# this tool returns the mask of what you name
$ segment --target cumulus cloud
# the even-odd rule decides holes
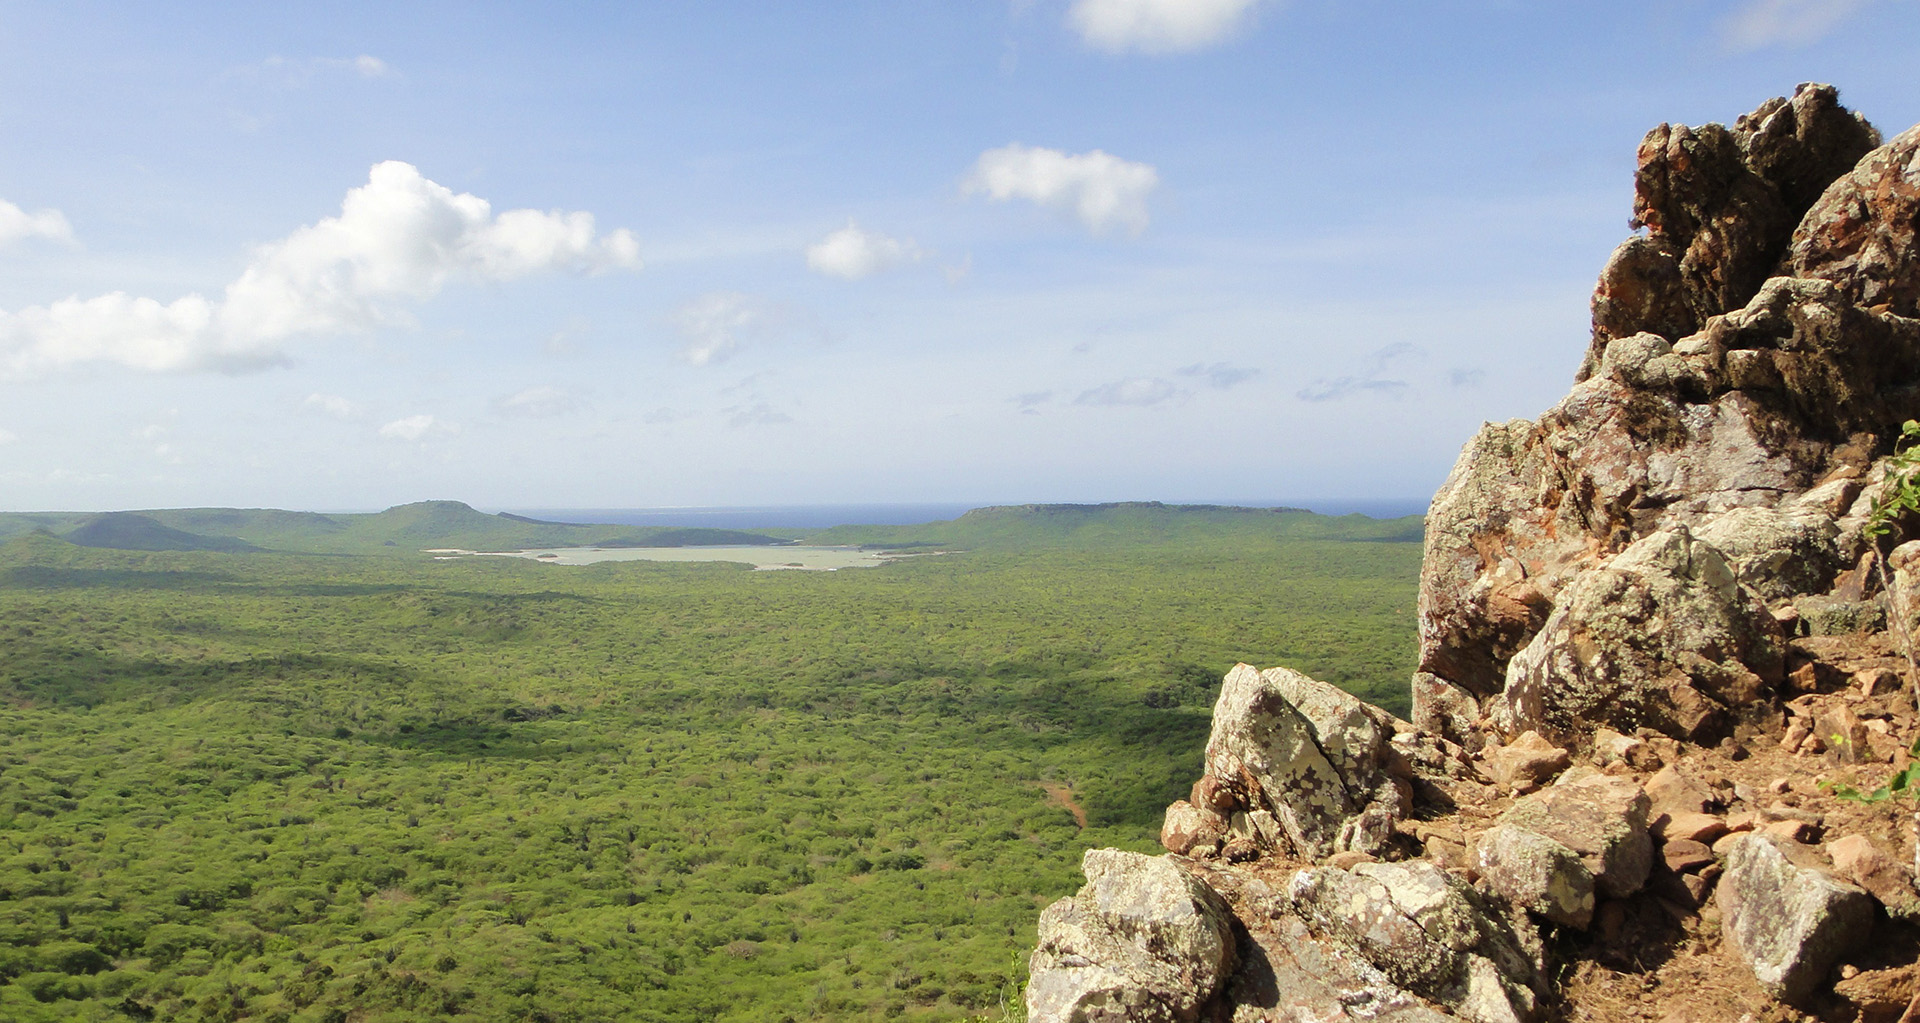
[[[35,238],[72,244],[76,241],[68,221],[59,210],[46,209],[30,214],[10,202],[0,199],[0,247]]]
[[[435,416],[428,414],[416,414],[384,424],[378,429],[380,438],[408,442],[417,442],[431,435],[454,432],[452,425],[439,421]]]
[[[1752,0],[1731,15],[1722,25],[1726,42],[1734,50],[1749,51],[1775,46],[1791,47],[1809,45],[1827,36],[1840,24],[1866,6],[1871,0]]]
[[[1172,383],[1162,378],[1135,377],[1122,380],[1084,391],[1073,400],[1076,405],[1109,406],[1131,406],[1142,407],[1154,405],[1173,397],[1178,391]]]
[[[624,229],[598,235],[590,213],[517,209],[494,214],[487,200],[434,183],[409,164],[390,160],[373,166],[367,184],[348,191],[340,214],[299,229],[283,239],[260,247],[238,278],[215,300],[193,293],[168,303],[118,292],[89,299],[74,297],[12,313],[0,311],[0,369],[17,376],[87,363],[113,364],[146,371],[251,370],[285,362],[284,341],[299,335],[327,335],[406,321],[399,304],[430,299],[452,280],[502,282],[550,270],[589,273],[640,268],[637,241]]]
[[[578,401],[566,391],[550,386],[537,386],[495,400],[494,404],[497,411],[503,415],[545,418],[561,415],[574,410],[578,405]]]
[[[1404,391],[1409,385],[1403,380],[1390,376],[1392,364],[1399,360],[1424,354],[1415,345],[1399,343],[1377,350],[1369,355],[1361,373],[1333,378],[1319,378],[1295,394],[1301,400],[1318,403],[1364,393],[1396,395]]]
[[[1223,362],[1217,362],[1210,365],[1198,363],[1176,369],[1178,375],[1202,378],[1209,387],[1225,390],[1251,379],[1259,375],[1260,370],[1256,368],[1235,367]]]
[[[358,406],[351,400],[341,396],[316,393],[309,394],[303,404],[307,408],[338,419],[351,419],[357,416],[359,411]]]
[[[1136,235],[1148,225],[1147,197],[1159,184],[1159,173],[1150,164],[1128,161],[1099,150],[1078,154],[1017,143],[983,152],[962,187],[965,195],[982,194],[995,201],[1022,199],[1072,214],[1096,234],[1118,225]]]
[[[737,292],[711,292],[697,297],[677,308],[671,316],[672,323],[687,343],[680,354],[689,362],[697,366],[722,362],[731,357],[746,340],[763,332],[770,327],[772,317],[766,303],[756,297]]]
[[[807,265],[816,272],[849,280],[857,280],[921,259],[924,253],[909,239],[903,240],[863,229],[850,219],[847,226],[830,234],[819,242],[807,248],[805,253]]]
[[[1229,38],[1245,24],[1258,0],[1075,0],[1068,12],[1068,22],[1089,46],[1110,53],[1138,52],[1149,53],[1189,52],[1202,49]]]

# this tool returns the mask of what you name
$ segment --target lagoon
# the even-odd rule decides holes
[[[474,556],[518,557],[558,565],[584,565],[607,561],[738,562],[752,565],[757,570],[799,570],[832,571],[842,568],[875,567],[906,556],[848,546],[742,545],[736,546],[628,547],[583,547],[535,549],[507,552],[487,552],[447,549],[428,551],[442,560]]]

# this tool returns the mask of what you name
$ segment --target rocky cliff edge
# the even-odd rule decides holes
[[[1086,887],[1043,913],[1027,995],[1031,1023],[1333,1021],[1524,1023],[1545,1020],[1888,1022],[1920,1018],[1920,905],[1912,802],[1842,798],[1845,788],[1869,792],[1906,767],[1920,727],[1904,643],[1920,606],[1920,543],[1867,535],[1902,423],[1920,415],[1920,126],[1887,141],[1827,85],[1804,85],[1725,126],[1660,125],[1639,145],[1631,236],[1610,255],[1594,293],[1592,339],[1572,393],[1538,419],[1486,425],[1468,444],[1428,515],[1411,722],[1294,671],[1237,666],[1224,680],[1199,781],[1165,815],[1163,856],[1089,850]]]

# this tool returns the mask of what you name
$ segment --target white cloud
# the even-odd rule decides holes
[[[351,419],[357,415],[358,409],[355,403],[342,396],[312,393],[302,402],[305,407],[339,419]]]
[[[735,427],[775,425],[793,423],[792,417],[778,410],[769,403],[762,401],[749,405],[732,406],[724,410],[729,415],[729,425]]]
[[[1089,46],[1111,53],[1134,51],[1149,53],[1190,52],[1224,41],[1242,27],[1258,0],[1075,0],[1068,13],[1068,21]]]
[[[15,443],[18,439],[17,435],[11,431],[4,429],[0,429],[0,445]]]
[[[984,194],[996,201],[1023,199],[1072,213],[1097,234],[1116,224],[1137,235],[1149,222],[1146,199],[1160,181],[1153,166],[1125,160],[1097,149],[1086,153],[1070,155],[1059,150],[1015,144],[982,152],[962,189],[966,194]]]
[[[1079,405],[1114,406],[1148,406],[1160,403],[1174,396],[1178,391],[1171,382],[1161,378],[1141,378],[1135,377],[1111,383],[1082,392],[1074,401]]]
[[[1809,45],[1825,37],[1843,21],[1867,5],[1870,0],[1751,0],[1727,19],[1723,26],[1726,42],[1733,50],[1748,51],[1774,46],[1791,47]]]
[[[390,160],[372,167],[367,184],[348,191],[339,216],[326,218],[256,250],[250,263],[217,301],[193,293],[166,304],[117,292],[84,300],[74,297],[12,313],[0,311],[0,370],[17,376],[88,363],[108,363],[146,371],[218,370],[245,371],[286,362],[283,342],[297,335],[326,335],[406,321],[397,303],[430,299],[451,280],[502,282],[545,271],[597,272],[640,267],[637,242],[625,229],[597,235],[591,213],[522,209],[493,214],[489,202],[430,181],[410,164]]]
[[[387,423],[379,428],[378,433],[381,438],[410,442],[417,442],[432,434],[452,432],[452,425],[439,422],[434,415],[418,414]]]
[[[0,247],[28,239],[39,238],[71,244],[76,243],[71,227],[62,213],[57,210],[47,209],[30,214],[10,202],[0,199]]]
[[[923,253],[910,239],[904,240],[862,229],[850,219],[847,226],[830,234],[822,240],[806,249],[806,264],[816,272],[849,280],[857,280],[922,258]]]
[[[1358,393],[1397,395],[1405,391],[1409,386],[1405,380],[1387,376],[1396,360],[1424,357],[1425,353],[1416,346],[1405,343],[1396,343],[1377,350],[1369,355],[1361,372],[1336,378],[1319,378],[1296,393],[1296,397],[1304,401],[1316,403],[1339,399]]]
[[[497,399],[494,404],[498,412],[504,415],[544,418],[560,415],[574,410],[578,405],[578,400],[565,391],[551,386],[537,386]]]
[[[308,85],[316,76],[335,73],[346,73],[369,79],[397,77],[392,67],[380,58],[367,54],[362,54],[354,57],[340,58],[333,57],[291,58],[276,56],[228,72],[226,77],[296,87]]]
[[[736,292],[712,292],[700,296],[679,307],[672,315],[672,321],[687,343],[681,354],[693,365],[706,365],[724,361],[737,351],[742,341],[767,328],[769,317],[765,304],[755,297]]]
[[[1217,363],[1209,365],[1198,363],[1179,368],[1176,373],[1183,376],[1198,377],[1204,378],[1209,386],[1218,389],[1229,389],[1258,375],[1260,370],[1255,368],[1236,367],[1226,363]]]

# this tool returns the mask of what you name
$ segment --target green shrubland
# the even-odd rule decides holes
[[[0,547],[0,1018],[11,1020],[822,1020],[998,1018],[1041,906],[1075,888],[1085,846],[1153,850],[1161,810],[1196,777],[1218,677],[1235,662],[1285,663],[1401,710],[1412,660],[1417,524],[1135,509],[1057,518],[1009,512],[969,524],[838,531],[835,540],[967,548],[876,568],[825,573],[755,572],[737,565],[628,562],[568,568],[507,559],[102,550],[25,532]],[[271,547],[259,530],[200,530]]]

